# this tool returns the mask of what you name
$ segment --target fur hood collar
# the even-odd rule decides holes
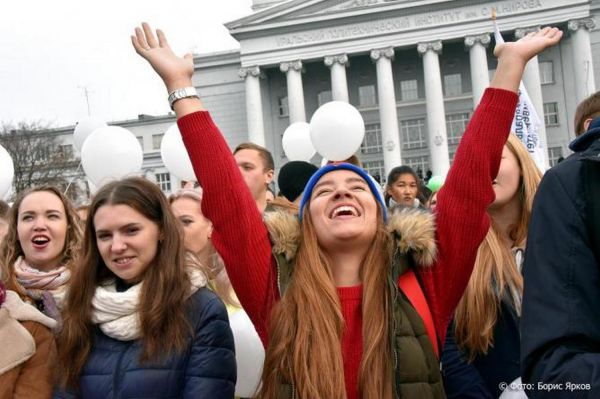
[[[437,250],[435,238],[435,216],[430,212],[416,208],[396,207],[390,210],[387,226],[388,231],[394,240],[394,245],[402,254],[412,251],[413,257],[418,266],[423,267],[431,266],[435,261]],[[274,253],[283,254],[288,262],[295,257],[298,247],[300,236],[300,225],[297,216],[284,211],[265,212],[264,220],[270,235]]]
[[[53,330],[57,328],[57,321],[46,315],[30,304],[22,300],[20,296],[15,292],[7,289],[6,294],[6,299],[2,306],[2,308],[7,310],[11,317],[19,321],[32,321],[37,322]]]

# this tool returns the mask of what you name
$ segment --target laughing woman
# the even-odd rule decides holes
[[[91,204],[85,232],[82,262],[74,274],[65,309],[64,327],[59,340],[59,360],[62,384],[77,397],[88,398],[126,397],[131,398],[233,398],[236,377],[233,339],[224,305],[214,293],[205,287],[207,280],[194,258],[186,256],[180,227],[164,195],[156,185],[140,178],[129,178],[107,184],[98,191]],[[57,397],[70,396],[60,392]]]
[[[22,193],[17,197],[8,217],[8,232],[0,251],[1,275],[7,289],[5,302],[2,307],[5,317],[0,328],[6,327],[11,320],[15,327],[9,341],[2,341],[8,350],[18,350],[19,338],[28,337],[33,351],[20,362],[9,369],[0,372],[0,397],[22,397],[49,398],[52,392],[56,362],[56,345],[54,333],[59,331],[61,324],[59,308],[63,304],[67,285],[74,267],[75,260],[81,241],[81,231],[77,215],[68,200],[55,187],[42,186]]]
[[[204,189],[203,212],[214,224],[213,243],[223,258],[233,286],[267,349],[259,397],[264,398],[390,399],[397,396],[408,398],[444,398],[436,348],[444,340],[447,324],[468,282],[478,247],[490,226],[486,210],[494,198],[492,183],[498,171],[503,146],[509,133],[517,99],[517,91],[526,62],[545,48],[558,42],[562,34],[559,30],[546,28],[515,43],[507,43],[496,48],[499,59],[496,74],[473,116],[456,153],[453,166],[439,195],[436,225],[417,209],[407,209],[388,218],[383,200],[366,172],[357,166],[345,163],[323,166],[308,182],[300,204],[299,217],[267,215],[267,230],[226,143],[198,98],[190,95],[194,70],[191,54],[181,59],[172,53],[162,32],[156,37],[146,23],[131,38],[136,51],[147,60],[164,81],[178,118],[178,124],[197,176]]]

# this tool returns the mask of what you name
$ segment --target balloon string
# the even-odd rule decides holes
[[[75,172],[75,175],[71,180],[67,186],[63,194],[63,195],[67,196],[66,195],[71,185],[77,177],[77,174],[82,165],[82,164],[81,160]]]

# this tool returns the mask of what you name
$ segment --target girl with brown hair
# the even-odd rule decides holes
[[[444,381],[449,397],[466,397],[471,391],[475,397],[498,397],[502,394],[501,383],[509,384],[520,376],[520,343],[519,324],[523,291],[523,278],[521,269],[534,197],[542,175],[527,150],[515,135],[511,133],[504,147],[498,174],[492,183],[496,197],[488,209],[491,225],[484,240],[479,247],[474,269],[464,294],[457,307],[453,329],[449,334],[442,358],[445,369]]]
[[[435,347],[444,340],[447,324],[467,284],[478,247],[490,226],[486,208],[494,199],[492,184],[498,170],[502,149],[508,135],[517,99],[518,85],[527,61],[545,48],[558,42],[562,34],[559,30],[546,28],[519,41],[497,46],[498,68],[490,88],[485,93],[464,134],[445,184],[439,195],[436,227],[428,215],[414,209],[407,209],[387,219],[386,208],[373,182],[362,168],[346,163],[328,165],[320,169],[307,184],[299,210],[300,221],[289,214],[267,215],[267,230],[224,140],[197,96],[190,94],[194,69],[191,54],[181,58],[174,55],[161,31],[157,31],[158,40],[146,23],[131,38],[137,53],[147,60],[164,81],[178,119],[178,124],[197,176],[204,189],[203,212],[214,224],[213,243],[223,258],[233,285],[267,349],[259,398],[283,397],[340,399],[345,398],[389,399],[395,396],[427,398],[444,397]],[[407,278],[411,289],[399,289]]]
[[[194,398],[198,397],[229,398],[233,396],[235,381],[235,363],[233,341],[224,305],[213,292],[205,287],[207,279],[194,258],[186,256],[180,227],[165,197],[157,186],[141,178],[128,178],[105,185],[94,196],[86,223],[82,260],[72,279],[64,313],[64,327],[59,340],[59,360],[62,384],[82,398],[131,397],[159,398],[172,397]]]
[[[68,199],[57,188],[50,186],[40,186],[19,194],[8,215],[8,232],[0,248],[1,276],[7,288],[5,304],[1,307],[5,313],[0,328],[5,329],[12,324],[10,339],[2,342],[10,352],[19,351],[19,342],[31,344],[31,351],[18,362],[0,373],[0,396],[50,398],[53,389],[56,364],[56,345],[54,333],[60,331],[61,321],[59,309],[63,306],[68,284],[74,268],[81,241],[81,231],[78,218]],[[28,348],[21,345],[21,350]]]

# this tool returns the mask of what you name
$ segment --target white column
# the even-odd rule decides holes
[[[302,62],[299,60],[291,62],[284,62],[280,64],[280,71],[286,73],[288,101],[290,124],[297,122],[306,122],[306,118],[303,88],[301,72],[302,74]]]
[[[592,52],[589,34],[589,31],[595,27],[595,21],[591,18],[584,18],[582,19],[572,20],[568,22],[568,28],[571,33],[572,46],[573,50],[573,60],[576,96],[576,103],[578,103],[596,91],[593,64]]]
[[[239,77],[245,79],[246,111],[247,115],[248,141],[265,147],[265,132],[264,128],[260,82],[261,73],[259,66],[252,66],[254,67],[241,68],[239,71]]]
[[[379,111],[382,136],[384,164],[386,176],[391,170],[391,169],[402,164],[398,124],[396,98],[395,100],[394,82],[391,63],[394,56],[394,48],[389,48],[372,50],[370,54],[371,58],[376,64]]]
[[[526,65],[523,76],[523,82],[535,109],[541,121],[538,133],[543,149],[543,155],[544,171],[549,168],[547,145],[547,137],[544,116],[544,111],[542,89],[539,71],[539,65],[537,56],[534,56]],[[515,39],[520,39],[532,31],[537,31],[541,28],[538,26],[533,27],[515,29]]]
[[[444,100],[438,54],[442,51],[442,42],[438,40],[433,42],[419,43],[417,47],[418,53],[422,56],[424,72],[428,131],[428,143],[430,150],[430,164],[433,175],[446,176],[449,169],[449,159],[446,126]]]
[[[465,37],[464,43],[469,52],[470,62],[470,68],[472,87],[473,100],[474,108],[476,108],[482,96],[484,91],[489,85],[488,67],[486,49],[490,42],[490,34],[485,34],[469,36]]]
[[[326,56],[324,60],[325,65],[329,67],[331,72],[332,92],[332,97],[334,101],[340,101],[349,102],[346,74],[346,68],[349,64],[347,54],[340,54],[342,55],[330,56]]]

